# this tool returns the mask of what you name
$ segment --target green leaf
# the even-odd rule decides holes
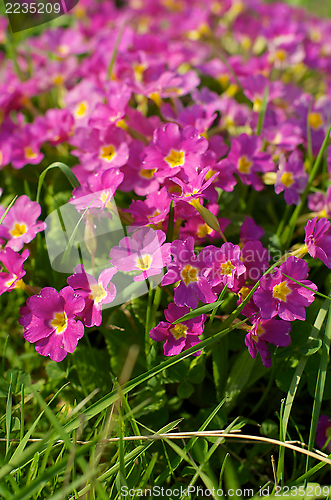
[[[177,389],[177,393],[179,397],[185,399],[185,398],[189,398],[193,393],[194,391],[194,387],[190,382],[186,381],[185,381],[181,383],[180,383]]]
[[[260,434],[271,438],[277,439],[279,435],[278,427],[277,423],[270,419],[267,419],[262,422],[260,429]]]
[[[9,211],[12,206],[15,202],[18,197],[18,195],[16,195],[7,207],[4,212],[0,218],[0,225],[1,225]]]
[[[306,356],[310,356],[314,354],[321,348],[322,344],[322,340],[318,338],[314,338],[310,337],[307,339],[309,339],[307,343],[306,343],[300,348],[298,352],[302,355]]]
[[[36,201],[39,203],[40,194],[43,183],[46,175],[48,171],[54,168],[58,168],[62,170],[73,187],[73,188],[81,186],[80,185],[80,183],[75,175],[69,167],[65,164],[61,162],[55,162],[49,166],[40,174],[39,179],[37,191]]]
[[[229,351],[228,347],[229,343],[228,337],[224,337],[217,345],[213,347],[212,352],[213,372],[213,376],[216,389],[216,393],[218,400],[223,396],[224,390],[228,374],[228,357]]]
[[[269,90],[269,86],[267,85],[265,88],[263,99],[261,104],[261,108],[260,110],[256,134],[259,135],[260,135],[263,127],[265,117],[267,106]]]
[[[173,324],[177,324],[183,321],[186,321],[190,319],[195,318],[203,314],[205,314],[211,311],[221,305],[224,301],[225,300],[220,300],[210,304],[207,304],[192,311],[174,321],[173,320]]]
[[[67,376],[66,372],[62,367],[60,363],[53,361],[51,361],[47,364],[45,369],[49,379],[52,380],[63,378]]]
[[[187,375],[187,379],[192,383],[195,384],[199,384],[204,380],[205,376],[205,367],[202,363],[202,362],[197,363],[195,359],[191,364],[191,366]],[[199,358],[197,358],[198,362]],[[192,363],[194,363],[193,365],[192,367]]]
[[[74,363],[79,376],[79,379],[86,392],[89,393],[96,389],[100,389],[100,394],[105,394],[113,384],[110,374],[110,360],[108,352],[105,350],[98,349],[93,347],[88,347],[80,343],[73,354]]]

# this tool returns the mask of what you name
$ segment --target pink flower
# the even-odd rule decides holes
[[[0,227],[0,237],[1,237],[7,240],[6,248],[10,248],[16,251],[21,250],[25,243],[31,242],[35,237],[38,232],[45,230],[46,226],[45,222],[36,221],[42,212],[39,203],[31,201],[26,195],[23,195],[18,198],[10,209]]]
[[[331,235],[326,233],[329,231],[330,223],[327,219],[323,218],[318,221],[316,216],[314,219],[308,221],[305,227],[305,245],[307,246],[308,252],[313,258],[318,258],[329,268],[331,268]]]
[[[254,219],[245,215],[245,217],[244,221],[241,226],[240,233],[240,241],[244,243],[248,241],[254,241],[259,240],[263,237],[264,233],[264,229],[260,226],[259,226],[255,223]]]
[[[5,292],[9,292],[16,288],[20,288],[20,285],[22,278],[27,272],[23,269],[23,264],[25,260],[29,257],[29,250],[27,249],[24,250],[21,255],[10,248],[0,249],[0,262],[2,263],[2,267],[6,268],[0,274],[0,295]]]
[[[263,319],[270,319],[278,314],[280,318],[286,321],[293,321],[296,319],[305,320],[306,316],[305,310],[314,300],[314,292],[310,291],[291,280],[285,277],[282,273],[293,278],[300,283],[317,291],[317,285],[306,279],[309,271],[308,264],[304,261],[291,255],[282,265],[273,272],[261,278],[259,287],[255,292],[253,296],[254,303],[260,308],[260,314]]]
[[[58,362],[63,360],[66,356],[68,352],[72,353],[77,346],[78,340],[82,338],[84,334],[84,324],[80,321],[76,321],[75,317],[80,315],[85,306],[85,302],[84,298],[76,294],[72,288],[68,286],[57,292],[54,288],[48,287],[42,289],[40,293],[27,299],[27,306],[21,309],[22,316],[19,321],[24,328],[24,339],[31,343],[35,343],[36,352],[44,356],[50,356],[50,359]]]
[[[84,298],[85,302],[84,310],[80,314],[84,325],[88,327],[95,326],[100,326],[102,319],[102,308],[104,304],[109,304],[115,299],[116,293],[116,288],[114,284],[110,282],[115,273],[117,273],[117,269],[113,268],[106,269],[101,272],[98,281],[91,275],[85,272],[83,265],[77,265],[74,274],[67,278],[67,283],[75,290],[76,294]]]
[[[249,352],[254,360],[258,351],[259,352],[264,366],[268,369],[271,365],[270,354],[266,342],[269,342],[277,346],[287,346],[291,343],[291,338],[289,334],[291,330],[291,324],[287,321],[273,319],[265,320],[258,316],[254,321],[253,325],[249,327],[249,331],[245,338],[245,343],[248,348]]]
[[[136,271],[140,271],[139,275],[134,276],[133,281],[141,281],[155,275],[159,275],[162,271],[163,267],[168,264],[171,258],[170,253],[170,243],[163,244],[166,238],[165,233],[160,230],[154,231],[152,228],[144,227],[133,233],[132,237],[126,237],[121,240],[119,245],[112,248],[110,252],[110,262],[119,270],[125,272]]]
[[[230,289],[234,287],[235,279],[239,277],[246,272],[246,267],[240,259],[241,255],[241,251],[239,246],[235,245],[230,242],[226,242],[219,249],[211,245],[205,248],[202,252],[204,256],[204,261],[210,269],[207,275],[208,282],[213,286],[220,284],[227,285]]]
[[[153,138],[153,144],[147,147],[141,157],[145,169],[152,170],[156,169],[158,177],[172,177],[180,172],[182,173],[184,180],[188,180],[196,175],[196,172],[201,162],[201,155],[208,149],[208,141],[199,135],[198,131],[193,127],[187,127],[182,130],[179,129],[178,125],[172,123],[168,123],[163,127],[155,130]]]
[[[308,181],[308,175],[305,171],[302,161],[297,150],[295,150],[290,155],[287,162],[283,154],[280,155],[280,159],[279,168],[277,172],[277,177],[275,185],[275,192],[278,194],[285,190],[284,195],[285,200],[288,205],[294,204],[298,205],[300,202],[300,198],[299,194],[303,192]]]
[[[47,140],[47,135],[44,130],[44,137],[38,134],[38,128],[33,124],[28,123],[20,130],[15,133],[12,138],[12,145],[11,160],[12,166],[16,169],[20,169],[28,164],[38,165],[44,157],[43,153],[40,152],[41,143]]]
[[[269,172],[275,170],[275,166],[269,154],[261,151],[262,147],[262,141],[260,137],[256,136],[249,136],[246,134],[242,134],[232,141],[232,146],[228,156],[228,161],[236,165],[238,174],[243,183],[248,185],[252,185],[255,190],[259,191],[263,189],[263,184],[256,172]]]
[[[168,308],[164,312],[166,318],[168,322],[161,322],[149,332],[149,336],[156,341],[166,341],[163,345],[165,356],[177,355],[184,350],[186,350],[200,342],[199,336],[203,333],[204,327],[204,323],[206,319],[206,315],[202,315],[186,321],[174,325],[173,322],[186,314],[190,313],[190,308],[185,306],[184,307],[180,307],[171,302]],[[199,351],[193,355],[199,355],[201,351]]]
[[[328,416],[324,415],[320,415],[318,422],[316,436],[316,442],[319,448],[322,449],[327,442],[328,442],[326,449],[330,454],[331,450],[331,420]]]
[[[203,251],[197,256],[195,256],[194,249],[194,238],[189,236],[185,241],[175,240],[171,245],[171,252],[175,261],[167,264],[168,271],[162,279],[161,284],[162,286],[174,283],[180,280],[180,282],[175,289],[174,294],[175,304],[181,307],[186,306],[193,308],[198,306],[199,299],[205,303],[213,303],[218,297],[211,291],[211,286],[205,275],[208,270],[203,258]]]

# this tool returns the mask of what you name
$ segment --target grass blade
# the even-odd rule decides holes
[[[65,164],[61,162],[55,162],[49,166],[43,171],[39,177],[36,200],[39,203],[41,188],[42,188],[45,177],[48,171],[54,168],[60,168],[67,178],[73,187],[73,188],[81,186],[77,178],[70,168]]]

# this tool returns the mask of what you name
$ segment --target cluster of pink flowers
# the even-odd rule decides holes
[[[134,282],[149,281],[162,277],[161,286],[174,286],[174,300],[165,312],[166,320],[151,330],[150,337],[163,342],[165,355],[176,354],[198,343],[203,333],[206,316],[172,324],[201,303],[214,303],[224,288],[237,295],[239,305],[255,284],[259,285],[241,312],[251,321],[245,342],[253,358],[259,352],[265,366],[270,366],[271,360],[266,342],[281,346],[289,345],[292,320],[305,320],[305,309],[313,302],[316,285],[308,280],[308,264],[301,258],[291,256],[271,273],[263,276],[270,264],[270,255],[260,240],[265,232],[251,217],[245,217],[238,240],[220,242],[231,223],[226,201],[239,186],[249,192],[271,190],[289,205],[299,205],[309,180],[306,159],[317,155],[326,134],[331,112],[331,52],[328,44],[331,22],[313,18],[302,11],[282,4],[265,4],[259,0],[130,0],[119,10],[113,1],[81,0],[73,12],[74,20],[69,28],[46,29],[41,36],[31,37],[16,47],[17,64],[23,77],[16,73],[11,59],[3,59],[0,80],[0,170],[10,164],[15,170],[44,162],[45,152],[50,149],[63,160],[64,154],[80,184],[73,191],[69,203],[81,214],[93,233],[93,220],[113,218],[113,199],[119,191],[132,194],[132,203],[121,210],[121,218],[130,224],[131,233],[110,249],[110,262],[97,277],[85,272],[84,265],[77,266],[60,292],[48,286],[28,299],[20,320],[27,340],[34,343],[39,353],[57,361],[74,350],[86,327],[99,326],[102,320],[102,307],[113,302],[117,293],[112,278],[117,273],[134,273]],[[39,220],[41,206],[24,195],[18,198],[0,226],[0,293],[23,287],[24,263],[30,254],[26,246],[46,225]],[[331,215],[330,158],[318,189],[308,195],[308,207],[312,214],[305,229],[305,251],[331,269],[331,236],[328,219]],[[323,95],[317,99],[299,86],[302,75],[318,70]],[[34,103],[48,91],[55,106],[42,114]],[[230,48],[225,59],[216,56],[223,46]],[[216,92],[205,86],[204,81],[212,81]],[[4,27],[0,22],[0,44]]]

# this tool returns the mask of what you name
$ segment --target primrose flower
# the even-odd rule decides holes
[[[134,276],[133,281],[141,281],[155,275],[159,275],[165,265],[169,263],[171,258],[170,253],[170,243],[164,243],[166,236],[164,232],[160,230],[155,231],[149,227],[143,227],[132,234],[132,237],[126,237],[119,241],[119,245],[112,248],[110,252],[110,261],[113,266],[119,270],[125,272],[136,271],[140,271],[139,275]]]
[[[239,246],[235,245],[230,242],[226,242],[219,249],[211,245],[207,247],[203,250],[204,259],[207,265],[210,269],[207,276],[208,281],[213,287],[223,282],[223,285],[227,285],[230,289],[234,287],[235,283],[235,278],[238,278],[246,272],[246,267],[240,259],[241,255],[241,251]]]
[[[175,304],[181,307],[186,306],[193,308],[198,306],[199,299],[205,303],[213,303],[218,297],[212,292],[210,284],[205,275],[208,270],[206,264],[203,259],[203,251],[196,257],[194,251],[194,238],[190,236],[184,241],[176,240],[171,244],[171,253],[175,261],[167,264],[168,271],[162,279],[161,284],[162,286],[181,281],[176,287],[174,293]]]
[[[0,274],[0,295],[5,292],[9,292],[16,288],[23,288],[24,286],[21,278],[27,273],[23,268],[23,264],[25,260],[29,257],[29,250],[27,249],[24,250],[21,255],[10,248],[0,249],[0,262],[2,265],[0,269],[5,268]]]
[[[275,170],[275,166],[269,154],[261,151],[262,147],[262,139],[257,136],[249,136],[246,134],[242,134],[232,141],[232,146],[227,159],[237,167],[237,173],[244,184],[248,185],[252,185],[255,190],[259,191],[263,189],[263,184],[256,172],[261,172],[265,173]]]
[[[123,211],[128,212],[134,218],[134,222],[131,227],[149,225],[158,225],[165,220],[169,211],[171,201],[167,192],[166,187],[162,187],[161,189],[147,195],[145,201],[138,200],[134,200],[128,209],[123,209]]]
[[[162,127],[156,129],[153,136],[153,144],[147,147],[141,157],[143,165],[145,170],[157,170],[160,177],[172,177],[180,172],[183,176],[184,180],[188,181],[192,177],[194,177],[201,162],[201,155],[208,149],[208,142],[205,138],[201,137],[198,131],[193,126],[185,127],[182,131],[175,123],[169,123]]]
[[[76,321],[75,318],[80,315],[85,306],[85,301],[83,297],[77,295],[69,285],[58,292],[54,288],[48,287],[42,289],[39,294],[28,298],[26,307],[21,309],[22,316],[19,321],[24,328],[24,339],[31,343],[35,343],[35,348],[38,353],[44,356],[50,356],[50,359],[58,362],[63,360],[66,356],[68,352],[72,353],[77,346],[78,340],[84,336],[84,325],[80,320]]]
[[[20,169],[28,164],[38,165],[44,157],[43,153],[40,152],[40,147],[43,141],[47,140],[47,136],[43,137],[39,134],[37,135],[38,130],[36,126],[28,123],[20,130],[13,135],[11,143],[12,146],[11,159],[12,166],[16,169]]]
[[[156,341],[166,341],[163,345],[164,353],[167,356],[176,355],[185,350],[186,350],[200,342],[199,336],[203,333],[206,316],[205,314],[176,324],[175,326],[173,322],[186,314],[190,313],[190,308],[186,306],[180,307],[171,302],[168,308],[164,312],[167,322],[161,322],[149,332],[149,336]],[[201,350],[193,355],[199,355]]]
[[[242,224],[240,230],[240,240],[243,244],[249,241],[254,241],[259,240],[263,237],[264,233],[264,229],[256,224],[253,218],[246,216],[245,217],[244,221]]]
[[[263,319],[270,319],[278,314],[280,318],[286,321],[294,321],[295,319],[304,320],[306,319],[305,307],[308,307],[314,300],[314,292],[300,286],[301,284],[311,288],[317,292],[317,286],[307,279],[309,269],[307,263],[300,259],[290,255],[282,265],[273,272],[261,278],[259,287],[255,292],[253,296],[254,303],[260,308],[260,314]],[[283,273],[299,282],[299,284],[285,277]]]
[[[330,270],[331,266],[331,236],[328,232],[330,227],[330,223],[326,218],[322,218],[318,221],[316,216],[314,219],[308,221],[305,227],[305,244],[307,248],[309,254],[314,258],[319,258]]]
[[[275,192],[278,194],[283,191],[285,200],[288,205],[294,204],[298,205],[300,202],[300,198],[299,193],[303,193],[304,190],[308,181],[308,174],[305,172],[302,160],[300,158],[298,151],[293,151],[289,157],[287,163],[284,154],[280,154],[280,161],[275,186]]]
[[[331,450],[331,419],[326,415],[320,415],[318,422],[316,434],[316,442],[319,448],[322,449],[327,442],[328,442],[326,449],[330,454]]]
[[[254,321],[253,325],[249,327],[249,331],[245,338],[245,343],[248,348],[249,352],[254,360],[258,351],[259,352],[264,366],[267,368],[271,367],[271,363],[270,354],[266,342],[271,343],[275,345],[284,347],[289,345],[291,341],[291,338],[289,334],[291,330],[291,324],[287,321],[274,319],[264,320],[258,316]]]
[[[76,294],[84,298],[85,302],[85,306],[83,310],[80,314],[83,324],[88,327],[95,326],[100,326],[102,319],[102,308],[104,304],[109,304],[115,299],[116,293],[116,288],[114,284],[110,282],[115,273],[117,273],[117,269],[113,268],[108,268],[101,272],[98,281],[91,275],[85,272],[83,265],[77,265],[74,274],[67,278],[67,283],[75,290]]]
[[[92,208],[100,208],[103,210],[111,201],[115,195],[117,187],[121,184],[124,174],[115,168],[112,168],[107,170],[88,175],[86,181],[87,186],[80,186],[73,189],[72,197],[68,202],[76,206],[76,210],[85,210],[87,207]]]
[[[31,201],[28,196],[23,195],[18,198],[10,209],[5,218],[0,226],[0,237],[1,237],[7,240],[6,248],[10,248],[16,251],[21,250],[25,243],[31,242],[35,237],[38,232],[45,230],[46,226],[45,222],[36,221],[39,216],[40,216],[41,210],[39,203]]]

